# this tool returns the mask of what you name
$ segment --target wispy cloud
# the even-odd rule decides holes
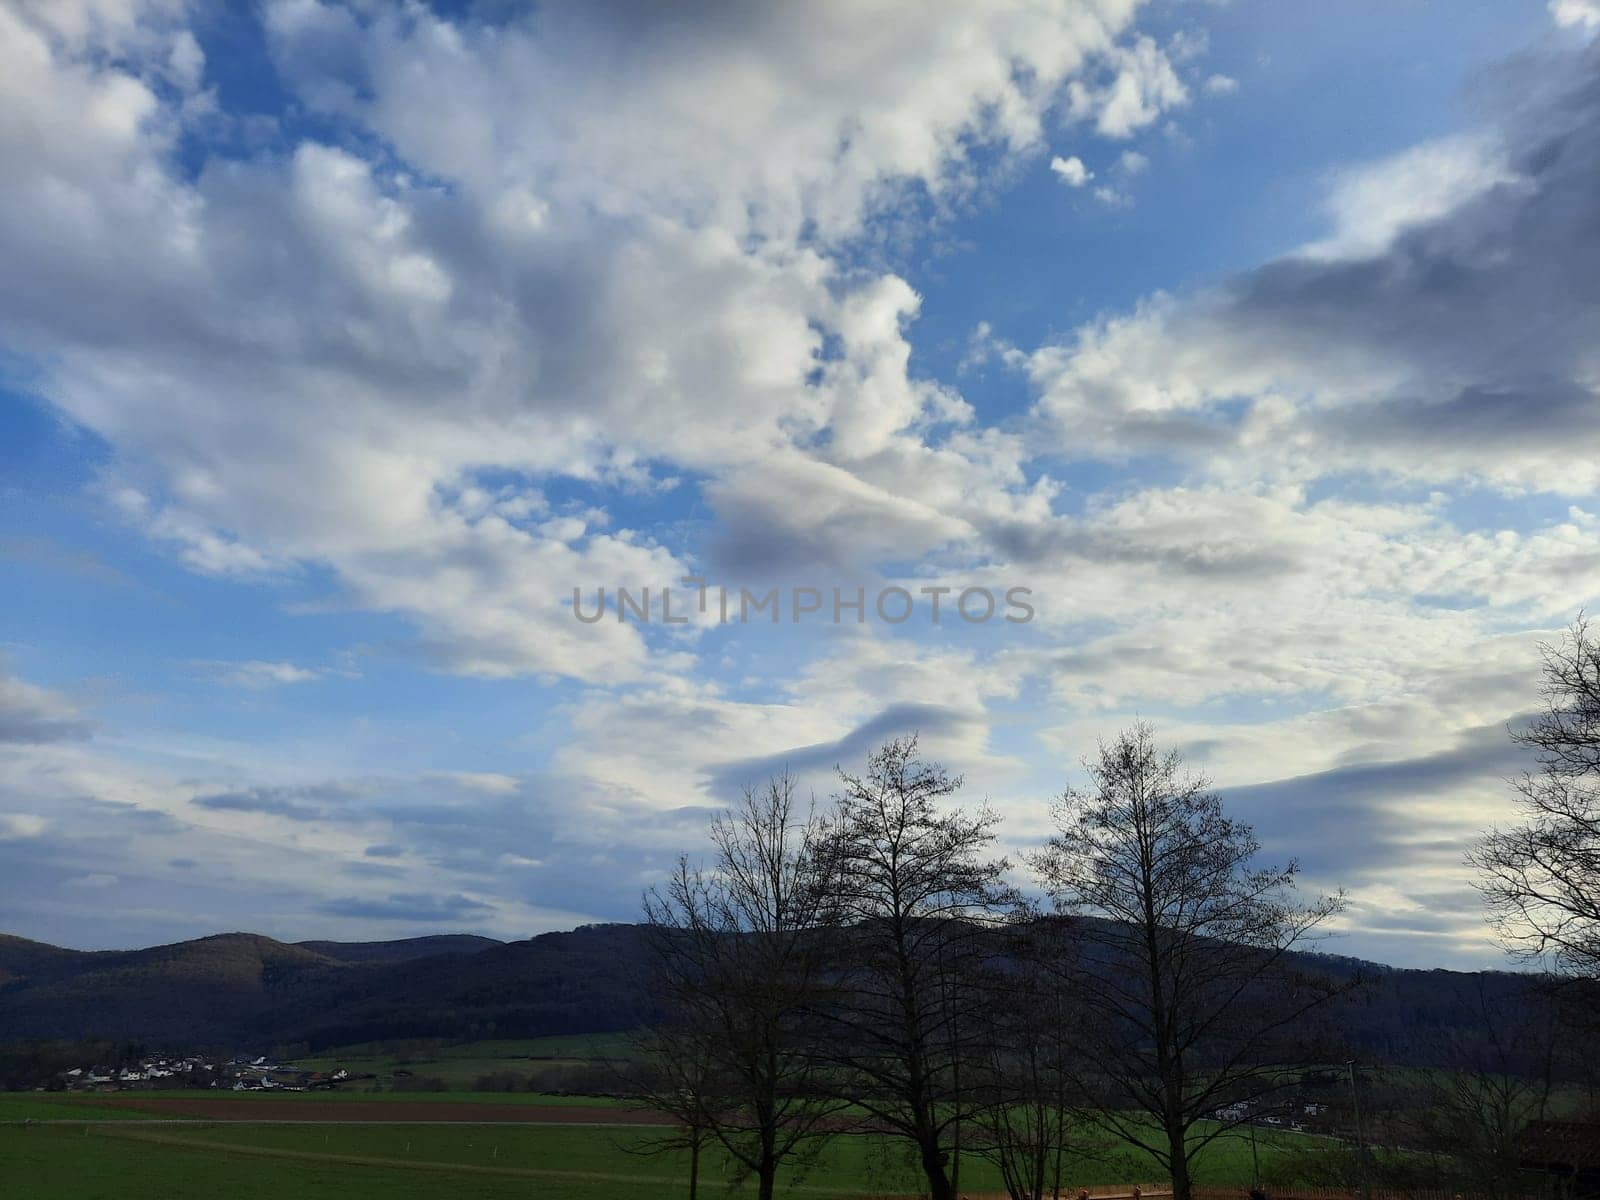
[[[269,688],[313,681],[323,677],[326,672],[319,668],[304,667],[290,662],[278,661],[248,660],[235,662],[215,661],[198,664],[200,672],[206,677],[219,683],[247,688]]]
[[[83,739],[92,735],[94,724],[82,716],[72,702],[60,694],[5,674],[0,665],[0,743],[39,743]]]

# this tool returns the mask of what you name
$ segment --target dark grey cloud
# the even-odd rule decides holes
[[[195,797],[193,803],[199,807],[217,811],[252,813],[276,816],[299,821],[321,820],[330,816],[330,800],[348,798],[348,793],[338,788],[290,786],[271,786],[250,788]]]
[[[716,765],[708,769],[713,793],[731,800],[747,786],[756,786],[785,771],[794,776],[830,776],[837,765],[859,763],[886,740],[915,733],[933,739],[965,728],[973,719],[969,714],[934,704],[903,703],[889,706],[838,740],[798,747],[778,754],[746,758]]]
[[[1565,494],[1585,494],[1596,485],[1592,460],[1600,456],[1600,400],[1595,391],[1595,330],[1600,327],[1600,74],[1600,40],[1581,48],[1550,48],[1502,63],[1485,105],[1491,114],[1482,187],[1431,216],[1406,220],[1394,196],[1396,229],[1380,243],[1285,255],[1190,298],[1085,336],[1108,359],[1077,372],[1072,353],[1047,348],[1037,360],[1045,415],[1061,420],[1064,447],[1112,456],[1150,454],[1235,468],[1246,455],[1315,475],[1336,471],[1395,472],[1437,479],[1484,478]],[[1151,414],[1142,398],[1164,391],[1191,395],[1171,411]],[[1381,188],[1361,202],[1382,207]]]
[[[387,920],[432,923],[458,923],[483,918],[494,911],[493,906],[458,894],[440,895],[425,893],[392,893],[383,899],[348,897],[331,900],[317,905],[315,911],[324,915],[343,918]]]
[[[1429,838],[1409,801],[1450,795],[1451,790],[1493,784],[1517,775],[1530,765],[1526,752],[1509,739],[1505,725],[1497,724],[1464,731],[1452,749],[1416,758],[1349,765],[1277,781],[1221,790],[1229,812],[1254,824],[1267,855],[1281,858],[1296,857],[1309,875],[1336,883],[1351,872],[1365,876],[1446,862],[1459,865],[1468,846],[1455,836]]]
[[[1541,376],[1535,366],[1521,380],[1474,383],[1442,397],[1403,395],[1380,400],[1362,408],[1360,423],[1350,423],[1347,414],[1327,414],[1317,419],[1318,427],[1355,445],[1382,445],[1428,439],[1443,447],[1470,448],[1490,443],[1509,448],[1539,449],[1548,447],[1548,430],[1584,427],[1596,419],[1596,401],[1593,393],[1569,379]]]
[[[1153,521],[1131,526],[1069,523],[1031,524],[1012,521],[992,531],[994,541],[1012,563],[1026,565],[1059,563],[1065,557],[1095,564],[1151,567],[1167,577],[1200,581],[1257,581],[1302,570],[1311,547],[1274,544],[1268,537],[1254,536],[1247,540],[1237,536],[1237,531],[1208,519],[1216,514],[1197,514],[1191,528],[1163,528]]]
[[[845,472],[796,459],[768,462],[758,469],[707,482],[702,493],[717,517],[705,549],[716,580],[755,587],[759,583],[789,582],[816,585],[818,575],[829,580],[865,582],[875,561],[912,558],[967,535],[966,527],[944,515],[866,486]]]
[[[1434,386],[1320,414],[1313,421],[1318,431],[1354,447],[1402,444],[1440,447],[1555,450],[1600,442],[1600,405],[1587,379],[1600,321],[1600,98],[1599,42],[1571,55],[1528,57],[1505,66],[1506,78],[1526,86],[1543,77],[1531,100],[1505,116],[1503,134],[1515,175],[1437,218],[1405,229],[1382,251],[1354,261],[1281,260],[1234,280],[1220,318],[1284,345],[1324,358],[1357,349],[1409,364]]]

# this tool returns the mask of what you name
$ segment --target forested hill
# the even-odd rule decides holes
[[[376,942],[303,941],[294,945],[343,962],[358,963],[399,962],[417,958],[447,954],[472,954],[505,944],[497,940],[477,935],[437,935]]]
[[[79,953],[0,934],[0,1044],[29,1039],[132,1038],[174,1047],[219,1046],[246,1048],[302,1041],[316,1047],[395,1037],[485,1038],[612,1030],[638,1023],[634,969],[640,958],[636,928],[622,925],[589,927],[512,943],[459,935],[373,943],[306,942],[291,945],[253,934],[224,934],[145,950]]]
[[[463,935],[363,943],[279,941],[253,934],[226,934],[136,951],[82,952],[0,934],[0,1043],[93,1038],[137,1040],[174,1049],[207,1046],[251,1049],[302,1042],[314,1049],[365,1041],[425,1037],[481,1039],[629,1029],[647,1015],[640,929],[629,925],[597,925],[510,943]],[[1526,981],[1511,974],[1408,970],[1344,959],[1307,957],[1306,962],[1335,975],[1360,974],[1370,982],[1327,1021],[1352,1051],[1371,1061],[1426,1065],[1447,1057],[1462,1039],[1481,1037],[1485,1002],[1504,1012]]]

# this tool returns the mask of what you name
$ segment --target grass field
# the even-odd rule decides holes
[[[330,1071],[342,1067],[358,1075],[374,1075],[379,1086],[393,1087],[396,1070],[406,1070],[416,1077],[440,1078],[453,1090],[469,1090],[481,1076],[506,1071],[528,1074],[563,1067],[581,1067],[628,1057],[626,1034],[598,1034],[431,1045],[408,1044],[398,1047],[378,1042],[344,1047],[296,1060],[297,1065],[309,1070]]]
[[[622,1102],[602,1097],[472,1092],[472,1084],[483,1075],[624,1058],[628,1047],[622,1035],[467,1042],[350,1045],[297,1063],[308,1069],[343,1068],[366,1077],[341,1091],[295,1094],[164,1091],[150,1094],[151,1112],[122,1106],[142,1097],[42,1094],[0,1095],[0,1121],[116,1121],[117,1125],[0,1127],[0,1195],[42,1200],[198,1200],[293,1196],[327,1200],[543,1197],[577,1200],[663,1200],[684,1195],[688,1161],[683,1153],[643,1154],[666,1131],[624,1126],[513,1124],[411,1124],[491,1116],[468,1106],[485,1105],[531,1123],[592,1108],[599,1123]],[[903,1144],[877,1135],[836,1137],[809,1170],[788,1172],[781,1191],[800,1200],[918,1195],[918,1173]],[[1160,1173],[1148,1157],[1129,1148],[1093,1142],[1086,1132],[1079,1150],[1064,1162],[1064,1185],[1093,1187],[1155,1181]],[[1251,1179],[1250,1148],[1241,1138],[1215,1144],[1196,1165],[1199,1184],[1241,1187]],[[1003,1191],[995,1167],[970,1153],[963,1158],[962,1191],[976,1196]],[[704,1195],[741,1194],[728,1163],[710,1154],[701,1166]],[[450,1092],[394,1092],[397,1069],[447,1081]],[[1263,1170],[1303,1139],[1263,1134],[1258,1143]],[[366,1121],[377,1104],[385,1124],[338,1124],[341,1108]],[[226,1117],[226,1124],[200,1119],[139,1125],[153,1117]],[[251,1123],[309,1120],[308,1124]]]
[[[141,1114],[120,1110],[97,1103],[99,1097],[89,1094],[0,1093],[0,1122],[31,1120],[102,1120],[139,1119]]]
[[[148,1094],[149,1111],[124,1106],[147,1101],[138,1094],[0,1094],[0,1122],[107,1122],[87,1125],[0,1125],[0,1198],[29,1200],[250,1200],[291,1196],[315,1200],[452,1200],[456,1198],[547,1197],[553,1200],[666,1200],[686,1192],[687,1160],[684,1153],[642,1154],[666,1130],[605,1124],[621,1102],[603,1097],[471,1091],[478,1077],[510,1070],[526,1076],[554,1066],[583,1067],[628,1055],[622,1034],[446,1044],[429,1042],[348,1046],[297,1062],[304,1069],[331,1070],[341,1066],[362,1077],[341,1091],[292,1094],[164,1091]],[[800,1200],[919,1195],[918,1173],[903,1144],[879,1135],[837,1136],[809,1170],[787,1174],[780,1193]],[[1161,1174],[1149,1157],[1125,1147],[1093,1142],[1085,1132],[1080,1150],[1065,1161],[1063,1185],[1101,1187],[1155,1182]],[[1213,1145],[1196,1165],[1197,1183],[1240,1188],[1252,1179],[1249,1143],[1235,1138]],[[969,1152],[962,1160],[962,1192],[973,1196],[1003,1192],[996,1168]],[[727,1163],[710,1154],[702,1164],[702,1192],[709,1198],[742,1194]],[[1262,1170],[1309,1139],[1262,1133],[1259,1144]],[[447,1081],[446,1092],[396,1092],[396,1071]],[[537,1124],[557,1118],[587,1122],[591,1108],[598,1124]],[[503,1115],[523,1124],[466,1124]],[[342,1109],[360,1120],[381,1124],[340,1124]]]
[[[559,1197],[563,1200],[652,1200],[683,1195],[687,1158],[678,1151],[652,1156],[639,1153],[663,1131],[622,1127],[407,1125],[140,1123],[140,1113],[96,1106],[97,1096],[0,1095],[0,1120],[108,1120],[107,1125],[0,1126],[0,1194],[34,1200],[195,1200],[289,1196],[351,1200],[372,1196],[422,1200],[462,1197]],[[834,1138],[811,1171],[786,1177],[782,1194],[806,1198],[916,1195],[918,1178],[902,1144],[878,1136],[852,1135]],[[1070,1157],[1063,1183],[1087,1186],[1152,1181],[1157,1173],[1148,1159],[1127,1149],[1101,1146]],[[1216,1145],[1199,1164],[1198,1181],[1219,1186],[1243,1185],[1250,1177],[1249,1145],[1236,1141]],[[969,1154],[962,1161],[962,1191],[975,1194],[1000,1191],[1000,1181],[992,1166]],[[277,1121],[293,1115],[299,1097],[239,1098],[241,1111]],[[731,1174],[726,1164],[709,1155],[701,1175],[707,1196],[727,1192]],[[462,1101],[523,1104],[534,1121],[544,1097],[457,1094]],[[1261,1138],[1263,1168],[1282,1152],[1279,1139]],[[404,1095],[385,1097],[410,1108]]]

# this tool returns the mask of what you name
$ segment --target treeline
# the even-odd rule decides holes
[[[1444,1074],[1357,1074],[1353,1047],[1394,1037],[1398,976],[1416,986],[1426,973],[1385,973],[1370,990],[1355,964],[1301,953],[1344,907],[1344,895],[1302,896],[1293,864],[1263,865],[1252,828],[1226,815],[1221,800],[1141,723],[1099,747],[1084,787],[1067,790],[1050,808],[1054,833],[1023,860],[1046,903],[1031,904],[1012,886],[1013,864],[995,853],[997,818],[988,808],[955,803],[962,781],[920,755],[915,737],[885,743],[858,775],[840,770],[837,793],[823,809],[801,802],[789,777],[774,778],[711,823],[712,861],[698,866],[687,859],[644,901],[659,1021],[640,1037],[647,1099],[676,1118],[682,1134],[661,1144],[690,1150],[692,1195],[700,1150],[715,1145],[770,1198],[780,1166],[804,1161],[838,1131],[864,1127],[905,1140],[933,1200],[954,1200],[962,1150],[993,1161],[1014,1200],[1059,1194],[1061,1163],[1084,1128],[1145,1151],[1170,1177],[1175,1200],[1191,1200],[1193,1159],[1211,1144],[1288,1113],[1288,1100],[1335,1119],[1348,1148],[1284,1165],[1292,1183],[1457,1187],[1476,1195],[1526,1196],[1533,1166],[1569,1187],[1600,1170],[1600,1124],[1572,1119],[1596,1110],[1600,950],[1600,645],[1581,616],[1559,645],[1545,646],[1545,711],[1514,735],[1537,752],[1538,769],[1516,783],[1524,822],[1465,847],[1506,943],[1543,970],[1525,978],[1480,976],[1473,996],[1454,988],[1446,1006],[1476,1008],[1430,1024],[1422,996],[1395,1054],[1449,1068]],[[1305,1104],[1303,1067],[1349,1061],[1349,1100]]]
[[[640,1039],[654,1074],[648,1098],[678,1119],[692,1155],[712,1141],[755,1179],[761,1200],[771,1197],[778,1169],[854,1122],[908,1141],[933,1200],[951,1200],[959,1190],[957,1146],[992,1159],[1014,1196],[1039,1198],[1060,1186],[1059,1167],[1079,1115],[1151,1155],[1170,1174],[1177,1200],[1189,1200],[1193,1156],[1271,1103],[1296,1080],[1288,1064],[1326,1058],[1313,1016],[1354,981],[1304,967],[1293,952],[1343,907],[1341,896],[1300,897],[1293,865],[1261,867],[1253,831],[1225,815],[1220,800],[1141,724],[1100,748],[1086,788],[1070,790],[1053,806],[1055,833],[1026,863],[1052,904],[1040,912],[1009,882],[1012,864],[994,853],[997,819],[991,810],[952,803],[962,781],[920,756],[915,738],[891,741],[872,754],[862,774],[841,773],[836,799],[823,811],[799,803],[791,779],[776,778],[711,823],[714,862],[702,867],[687,861],[645,900],[656,991],[666,1017]]]
[[[1254,834],[1141,725],[1099,748],[1084,788],[1068,790],[1050,809],[1054,832],[1022,861],[1047,902],[1031,905],[1012,885],[1014,866],[996,853],[996,815],[958,802],[961,780],[920,757],[915,739],[888,742],[820,809],[800,801],[790,779],[774,779],[711,824],[712,861],[683,862],[647,899],[644,927],[595,927],[481,951],[358,967],[267,939],[231,936],[124,954],[83,955],[0,938],[0,1035],[113,1030],[124,1021],[136,1036],[170,1040],[169,1028],[231,1030],[205,1040],[298,1041],[313,1049],[380,1038],[511,1036],[649,1026],[637,1039],[646,1065],[630,1087],[676,1118],[692,1160],[713,1144],[735,1160],[769,1198],[780,1165],[803,1161],[839,1130],[865,1126],[904,1140],[937,1200],[957,1194],[960,1150],[992,1158],[1016,1200],[1053,1194],[1070,1141],[1084,1125],[1150,1152],[1187,1200],[1195,1154],[1279,1112],[1308,1076],[1295,1065],[1364,1062],[1349,1074],[1349,1103],[1325,1097],[1351,1149],[1299,1165],[1300,1176],[1341,1171],[1364,1183],[1403,1167],[1474,1194],[1525,1195],[1524,1162],[1543,1163],[1573,1181],[1600,1155],[1600,1135],[1572,1118],[1596,1111],[1600,952],[1600,644],[1582,619],[1545,654],[1544,710],[1514,734],[1536,753],[1536,769],[1515,783],[1521,819],[1469,848],[1499,933],[1545,973],[1520,977],[1383,970],[1302,952],[1343,906],[1342,896],[1301,896],[1293,865],[1263,866]],[[0,1077],[44,1076],[70,1063],[59,1046],[38,1043],[0,1058]],[[1375,1074],[1373,1059],[1451,1068],[1445,1075]],[[641,963],[652,982],[642,1003],[632,985]],[[116,1047],[70,1055],[117,1063]]]
[[[63,1088],[62,1072],[94,1065],[120,1070],[126,1067],[136,1067],[151,1055],[151,1048],[142,1042],[111,1039],[90,1038],[78,1040],[43,1041],[0,1046],[0,1091],[25,1090],[42,1087],[57,1091]]]

